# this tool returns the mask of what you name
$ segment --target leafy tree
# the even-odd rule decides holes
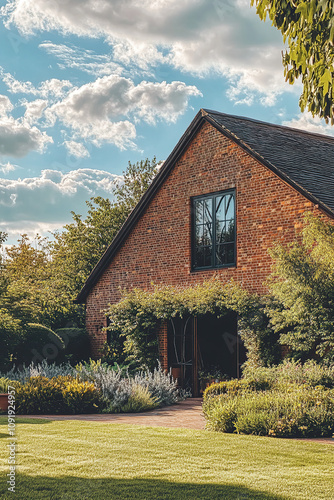
[[[73,300],[81,288],[88,276],[112,241],[131,211],[147,189],[157,173],[158,165],[155,158],[143,160],[134,164],[129,163],[127,168],[123,175],[124,180],[116,186],[114,193],[115,201],[99,197],[95,197],[86,202],[88,207],[88,215],[83,219],[81,215],[72,212],[73,222],[64,226],[63,230],[55,234],[55,241],[52,252],[54,267],[59,270],[54,273],[62,283],[62,288],[68,290]]]
[[[271,320],[271,325],[280,336],[280,343],[289,346],[292,354],[303,359],[316,355],[322,358],[334,359],[334,226],[310,214],[306,216],[307,222],[302,234],[302,240],[286,247],[280,245],[275,247],[271,252],[274,262],[274,271],[269,284],[273,299],[267,307],[267,312]]]
[[[283,62],[286,79],[292,84],[300,76],[303,84],[303,90],[299,103],[302,112],[307,108],[310,112],[334,123],[334,108],[333,104],[334,94],[333,82],[334,78],[334,0],[251,0],[251,5],[256,5],[257,13],[263,21],[268,16],[274,26],[282,32],[284,42],[288,43],[288,49],[283,56]]]

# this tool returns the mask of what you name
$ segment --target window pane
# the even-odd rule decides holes
[[[211,266],[212,264],[212,257],[211,259],[212,253],[212,247],[204,247],[205,249],[205,256],[204,260],[205,264],[203,265],[207,266]]]
[[[226,249],[225,251],[226,259],[226,264],[231,264],[235,262],[234,247],[234,243],[225,245]]]
[[[226,221],[225,241],[228,242],[233,242],[235,238],[235,224],[234,220],[228,220],[230,221]]]
[[[217,265],[225,265],[234,263],[234,243],[229,243],[227,244],[223,244],[217,245],[216,250],[216,259]]]
[[[226,206],[225,219],[234,219],[235,217],[234,211],[235,213],[234,204],[234,195],[232,194],[228,194],[230,195],[226,195],[225,200]]]
[[[215,198],[216,202],[216,220],[223,221],[225,220],[225,196],[220,196]]]
[[[195,267],[204,267],[204,248],[206,247],[197,247],[195,250]]]
[[[195,204],[195,218],[196,224],[202,224],[204,223],[203,214],[203,201],[196,201]]]
[[[212,224],[208,223],[204,226],[204,233],[203,231],[204,236],[203,240],[203,244],[212,246]]]
[[[203,201],[204,211],[204,222],[208,223],[212,223],[212,199],[207,199]]]
[[[203,243],[203,230],[204,226],[203,225],[200,225],[196,226],[196,238],[195,245],[198,246],[202,245]]]
[[[225,227],[225,222],[221,222],[217,221],[216,224],[216,243],[218,244],[224,241]]]

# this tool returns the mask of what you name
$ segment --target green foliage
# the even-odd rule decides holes
[[[84,327],[84,307],[73,302],[88,276],[112,240],[139,199],[146,190],[157,172],[158,166],[154,157],[153,160],[140,161],[135,164],[130,163],[124,174],[124,181],[116,186],[114,192],[115,202],[99,197],[93,198],[87,202],[88,212],[86,218],[72,212],[73,222],[65,226],[62,231],[55,233],[55,240],[51,242],[38,236],[31,242],[26,235],[22,235],[18,243],[0,252],[0,369],[6,370],[13,364],[29,363],[32,359],[39,361],[44,358],[61,360],[70,358],[74,362],[87,358],[88,340],[84,333],[70,337],[65,350],[62,350],[62,339],[57,336],[56,330],[67,337],[72,328],[80,329]],[[8,236],[0,231],[0,249]],[[50,344],[54,345],[50,354],[43,352],[51,349]],[[41,326],[32,328],[32,324]]]
[[[267,305],[266,312],[270,319],[271,326],[278,335],[280,343],[289,346],[291,355],[305,359],[316,355],[322,358],[333,359],[334,353],[334,226],[308,213],[306,217],[306,224],[303,231],[301,240],[286,247],[278,245],[270,252],[274,260],[273,273],[269,282],[272,299]]]
[[[64,345],[63,351],[62,349],[56,359],[57,362],[68,361],[73,365],[81,361],[88,360],[90,355],[90,345],[89,336],[87,330],[83,328],[71,327],[57,329],[55,333],[60,337]]]
[[[244,379],[249,383],[264,388],[271,388],[283,386],[287,384],[295,384],[299,385],[306,384],[313,387],[320,385],[325,387],[334,389],[334,365],[328,366],[317,363],[313,360],[309,360],[304,363],[298,362],[291,360],[285,359],[282,363],[276,366],[268,367],[259,367],[255,368],[248,366],[244,369],[243,374]]]
[[[20,414],[41,414],[64,413],[89,413],[96,412],[100,403],[100,395],[93,383],[85,382],[81,382],[70,376],[60,376],[49,379],[42,376],[31,377],[25,384],[16,382],[16,398],[17,412]]]
[[[264,316],[264,306],[259,297],[248,293],[232,281],[227,283],[222,283],[217,276],[215,278],[200,284],[188,287],[156,286],[152,285],[152,290],[146,291],[135,289],[129,292],[123,292],[122,300],[116,304],[111,305],[107,313],[110,320],[109,330],[118,332],[124,339],[124,350],[127,356],[126,361],[137,361],[140,365],[146,365],[151,368],[155,365],[158,358],[158,341],[156,332],[161,321],[177,317],[199,316],[209,313],[219,316],[223,316],[230,311],[236,311],[240,318],[240,325],[241,335],[248,348],[251,344],[250,332],[257,331],[268,321]],[[253,348],[258,358],[264,349],[257,345]],[[275,350],[275,343],[269,347]]]
[[[260,367],[256,368],[249,366],[245,369],[241,380],[233,380],[212,385],[206,389],[203,399],[203,411],[207,421],[207,428],[213,430],[221,432],[232,432],[283,437],[312,437],[331,436],[334,430],[334,366],[329,367],[318,364],[311,360],[303,364],[285,360],[281,365],[270,367]]]
[[[205,402],[211,397],[217,396],[223,394],[230,396],[234,396],[240,393],[256,390],[265,390],[269,388],[269,382],[266,380],[257,380],[249,378],[245,379],[233,379],[229,381],[214,383],[207,387],[203,394],[203,401]]]
[[[120,411],[125,413],[134,412],[141,412],[150,410],[158,407],[158,403],[156,399],[152,395],[146,387],[136,384],[131,387],[131,393],[128,400],[126,404],[121,407]]]
[[[4,377],[0,377],[0,393],[7,393],[8,391],[8,385],[11,385],[11,380],[8,380],[10,379]]]
[[[122,180],[116,186],[113,193],[115,201],[98,197],[94,197],[87,201],[88,212],[85,218],[78,214],[72,212],[73,222],[64,226],[62,231],[54,233],[55,241],[52,249],[54,272],[61,289],[66,290],[73,301],[91,272],[116,235],[130,213],[149,186],[156,174],[158,165],[155,158],[151,160],[142,160],[134,164],[129,163]]]
[[[274,389],[267,391],[252,391],[248,389],[232,394],[224,394],[207,398],[203,405],[203,411],[207,421],[206,428],[221,432],[231,432],[282,437],[331,437],[334,431],[334,390],[325,388],[321,386],[311,387],[307,385],[288,384],[280,389]]]
[[[256,5],[258,15],[263,21],[268,16],[274,26],[281,31],[284,40],[288,45],[288,49],[283,56],[283,62],[286,79],[292,84],[300,76],[303,84],[303,90],[299,103],[302,112],[307,108],[310,112],[334,123],[334,108],[333,104],[334,94],[333,80],[334,74],[334,0],[251,0],[251,5]]]

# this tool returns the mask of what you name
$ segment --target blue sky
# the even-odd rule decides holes
[[[71,220],[71,210],[85,214],[85,201],[96,195],[110,197],[114,186],[128,162],[156,156],[160,160],[165,160],[197,112],[201,107],[324,133],[333,134],[333,128],[299,110],[298,101],[301,88],[299,84],[292,86],[285,84],[281,62],[282,37],[268,22],[260,22],[249,0],[162,0],[54,0],[2,0],[0,15],[0,183],[0,229],[9,233],[9,243],[14,243],[21,233],[46,235]]]

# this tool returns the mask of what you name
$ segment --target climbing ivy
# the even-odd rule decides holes
[[[222,318],[229,311],[237,312],[239,319],[239,332],[249,354],[249,361],[254,364],[261,364],[264,360],[270,363],[274,361],[271,351],[275,347],[268,340],[272,333],[268,325],[268,321],[264,311],[265,306],[264,299],[254,294],[250,294],[239,285],[232,281],[224,283],[217,277],[208,281],[188,287],[158,286],[152,285],[152,290],[146,291],[137,288],[127,292],[122,292],[122,299],[116,304],[111,305],[106,313],[110,320],[109,330],[119,332],[124,339],[124,350],[127,355],[127,361],[132,363],[135,359],[140,365],[152,367],[156,364],[158,357],[158,343],[157,332],[161,322],[175,317],[200,316],[210,313]]]

